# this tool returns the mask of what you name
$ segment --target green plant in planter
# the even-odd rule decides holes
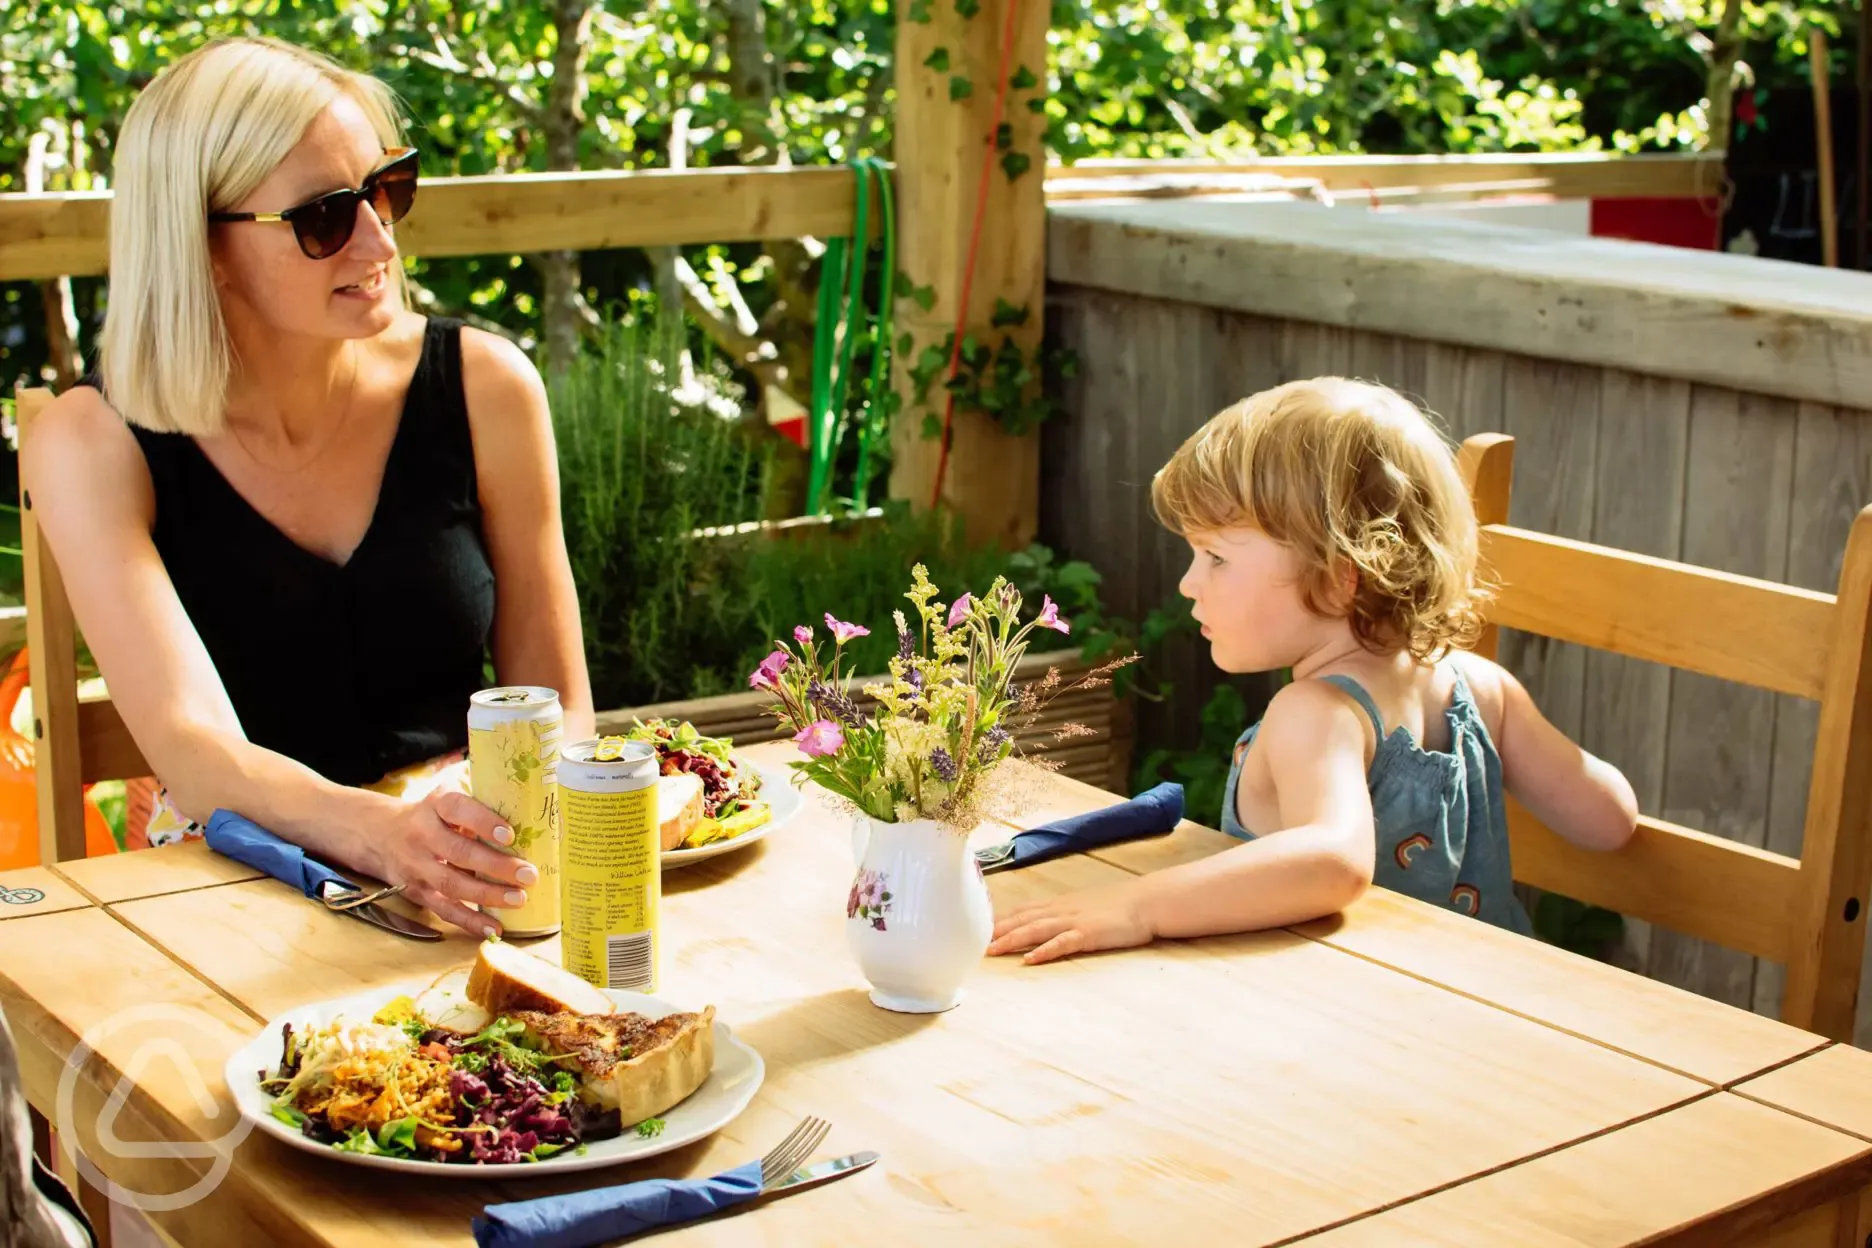
[[[752,629],[751,611],[731,569],[737,554],[721,544],[689,539],[694,529],[753,520],[761,516],[767,461],[734,428],[741,397],[722,371],[705,363],[691,384],[669,375],[663,361],[673,357],[669,339],[680,326],[621,320],[605,326],[553,389],[552,410],[560,465],[563,523],[580,606],[595,698],[600,707],[633,705],[686,696],[698,687],[725,684],[739,651],[707,644],[725,631]]]

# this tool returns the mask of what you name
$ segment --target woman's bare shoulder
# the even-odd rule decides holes
[[[97,388],[79,384],[59,396],[23,430],[20,440],[20,468],[22,481],[28,488],[53,489],[88,498],[105,499],[120,503],[147,504],[151,491],[148,468],[131,428]]]

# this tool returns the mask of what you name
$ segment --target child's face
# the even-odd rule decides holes
[[[1306,609],[1300,587],[1303,571],[1296,553],[1254,528],[1232,528],[1210,532],[1192,532],[1186,535],[1194,556],[1178,590],[1193,602],[1193,614],[1211,645],[1213,662],[1224,671],[1242,673],[1269,671],[1292,666],[1327,639],[1332,623]]]

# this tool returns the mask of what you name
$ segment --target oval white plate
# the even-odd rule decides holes
[[[704,1138],[728,1124],[746,1108],[764,1080],[764,1064],[758,1052],[736,1038],[719,1017],[714,1025],[715,1063],[709,1078],[688,1098],[664,1114],[665,1130],[654,1138],[641,1138],[627,1126],[623,1136],[589,1143],[582,1155],[573,1148],[539,1162],[486,1164],[443,1163],[343,1152],[311,1139],[271,1115],[272,1098],[259,1087],[258,1072],[275,1070],[281,1055],[283,1023],[315,1027],[344,1015],[366,1022],[381,1006],[400,995],[418,995],[429,981],[413,981],[406,985],[382,987],[360,994],[297,1007],[269,1020],[264,1030],[230,1057],[223,1072],[242,1116],[263,1133],[311,1153],[368,1167],[412,1173],[495,1179],[594,1169],[665,1153]],[[663,998],[617,990],[605,990],[619,1008],[657,1018],[683,1009]]]
[[[803,795],[791,784],[791,771],[777,771],[741,756],[736,756],[741,766],[753,769],[762,777],[761,797],[772,807],[772,817],[765,823],[738,836],[698,847],[665,851],[660,855],[663,868],[680,867],[742,849],[761,839],[796,815],[803,805]]]

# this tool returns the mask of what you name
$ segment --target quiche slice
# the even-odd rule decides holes
[[[713,1005],[698,1013],[675,1013],[656,1020],[637,1013],[588,1014],[518,1011],[509,1015],[525,1027],[527,1047],[576,1058],[583,1099],[619,1113],[620,1125],[625,1128],[661,1115],[689,1097],[706,1081],[714,1065]]]

